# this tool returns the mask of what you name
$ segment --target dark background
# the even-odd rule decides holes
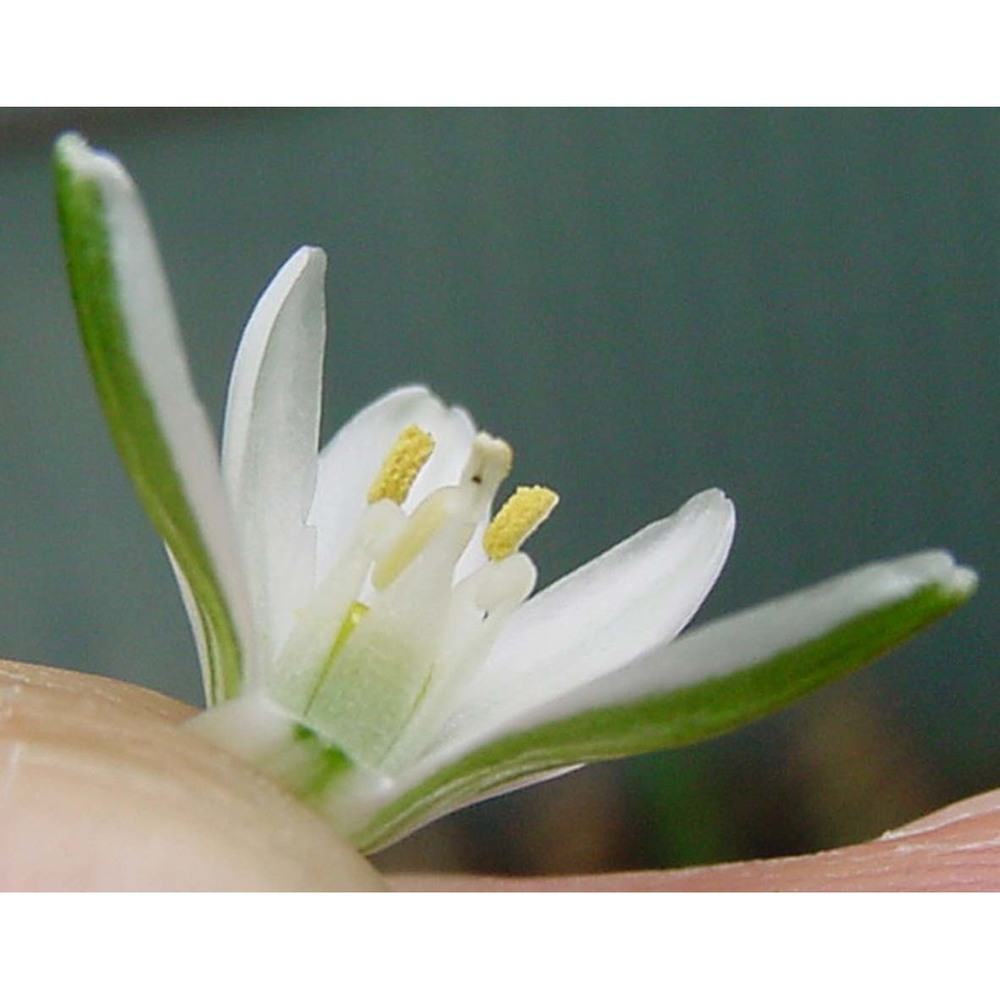
[[[48,164],[53,137],[71,125],[121,156],[143,189],[173,282],[199,387],[212,414],[221,414],[231,353],[254,300],[283,259],[302,242],[327,249],[330,324],[325,421],[327,434],[371,398],[402,382],[425,381],[517,447],[516,480],[549,482],[563,495],[557,514],[529,544],[546,583],[708,486],[722,486],[736,501],[740,525],[730,562],[699,620],[750,604],[873,559],[944,545],[981,572],[981,591],[967,608],[867,672],[838,684],[777,717],[700,747],[600,767],[476,808],[428,829],[387,855],[386,864],[550,872],[709,861],[808,850],[856,840],[998,782],[997,503],[1000,156],[1000,118],[995,111],[902,110],[58,111],[29,108],[0,114],[0,655],[119,676],[194,702],[201,698],[194,654],[168,566],[109,444],[81,358],[58,248]]]

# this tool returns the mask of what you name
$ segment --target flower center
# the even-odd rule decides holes
[[[398,436],[367,492],[367,504],[353,543],[319,588],[298,632],[288,642],[275,677],[298,676],[299,682],[274,693],[357,762],[390,773],[424,748],[441,728],[454,694],[484,660],[506,618],[531,593],[537,575],[533,564],[519,548],[550,514],[559,497],[542,486],[520,487],[490,521],[489,512],[497,490],[512,468],[513,452],[507,443],[484,433],[476,434],[459,481],[435,488],[409,511],[403,510],[417,479],[434,451],[434,439],[423,429],[410,425]]]
[[[448,519],[468,513],[474,517],[487,508],[512,465],[512,451],[505,441],[479,433],[473,443],[471,455],[458,488],[461,495],[455,496],[453,487],[439,488],[424,500],[410,516],[392,547],[378,561],[372,571],[372,585],[383,591],[423,550]],[[558,501],[558,495],[546,486],[518,487],[488,525],[482,537],[483,549],[490,560],[498,562],[516,553],[527,538],[547,517]],[[368,491],[369,505],[387,499],[400,506],[406,501],[417,476],[433,452],[434,442],[430,434],[413,424],[400,433]]]

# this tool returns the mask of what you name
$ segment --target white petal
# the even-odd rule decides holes
[[[654,523],[534,597],[512,615],[483,668],[460,695],[447,739],[462,739],[469,730],[493,729],[531,706],[544,703],[623,666],[654,645],[670,640],[687,624],[711,589],[723,566],[732,541],[735,518],[731,502],[719,490],[708,490],[691,499],[671,517]]]
[[[255,307],[241,340],[230,379],[223,443],[223,471],[238,519],[258,624],[268,659],[275,654],[293,626],[296,611],[306,603],[314,582],[315,532],[306,522],[315,490],[325,327],[324,275],[326,255],[317,248],[301,248],[281,268]]]
[[[955,595],[968,595],[976,585],[975,572],[956,565],[950,553],[938,550],[915,554],[893,561],[874,563],[699,627],[671,644],[656,648],[618,672],[602,678],[518,721],[517,728],[574,715],[589,709],[630,702],[670,692],[750,667],[831,632],[842,623],[906,598],[929,586],[938,586]]]
[[[435,487],[457,482],[475,434],[475,427],[465,410],[455,407],[448,408],[423,386],[408,386],[390,392],[361,411],[337,433],[320,454],[315,500],[309,520],[318,530],[317,574],[321,577],[347,547],[367,502],[367,493],[384,460],[400,432],[412,423],[431,433],[435,441],[434,453],[416,480],[405,508],[410,511]]]
[[[394,789],[383,794],[381,805],[406,796],[438,774],[455,789],[465,755],[487,781],[462,799],[428,791],[428,801],[437,800],[431,815],[555,775],[573,761],[604,759],[679,744],[718,733],[780,706],[823,682],[858,667],[966,600],[976,588],[976,573],[956,565],[948,552],[932,551],[864,567],[691,631],[681,639],[660,645],[614,673],[599,678],[545,704],[536,704],[499,728],[466,731],[461,739],[441,745],[400,774]],[[539,729],[536,748],[520,743],[520,769],[499,757],[489,761],[488,744],[530,734]],[[751,670],[746,684],[721,688],[710,682]],[[703,702],[671,703],[671,695],[701,690]],[[754,668],[778,671],[764,680]],[[487,762],[474,763],[476,753],[485,751]]]
[[[114,290],[127,337],[127,348],[155,416],[157,428],[167,447],[187,505],[196,520],[198,532],[242,648],[244,671],[253,670],[252,616],[229,502],[222,482],[213,431],[193,386],[168,284],[148,217],[132,180],[117,159],[108,154],[91,150],[79,136],[69,135],[59,140],[58,155],[74,174],[95,183],[100,193],[114,275]],[[169,512],[176,499],[159,495],[163,482],[136,482],[144,503]],[[203,577],[196,586],[190,578],[183,584],[198,601],[205,596],[207,584]],[[186,602],[196,634],[202,629],[193,605]],[[125,457],[131,473],[136,477],[135,462]],[[220,693],[209,684],[210,698]],[[211,673],[210,663],[203,663],[207,674]],[[140,450],[142,441],[133,443]]]

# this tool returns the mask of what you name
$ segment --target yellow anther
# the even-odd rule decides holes
[[[433,452],[434,441],[430,434],[414,425],[409,425],[398,437],[370,488],[367,497],[369,503],[374,503],[382,499],[389,499],[400,505],[405,501],[418,474]]]
[[[483,536],[483,547],[488,557],[495,562],[516,553],[525,540],[549,515],[559,499],[555,492],[544,486],[519,487],[490,522]]]

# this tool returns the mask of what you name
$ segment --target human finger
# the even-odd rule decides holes
[[[165,697],[118,681],[0,660],[0,890],[359,890],[385,887],[375,870],[319,817],[259,773],[178,725],[194,710]]]
[[[868,843],[806,856],[772,859],[668,871],[649,871],[575,876],[520,878],[424,875],[400,875],[389,880],[396,889],[416,891],[803,891],[994,891],[1000,889],[1000,789],[952,805]]]

